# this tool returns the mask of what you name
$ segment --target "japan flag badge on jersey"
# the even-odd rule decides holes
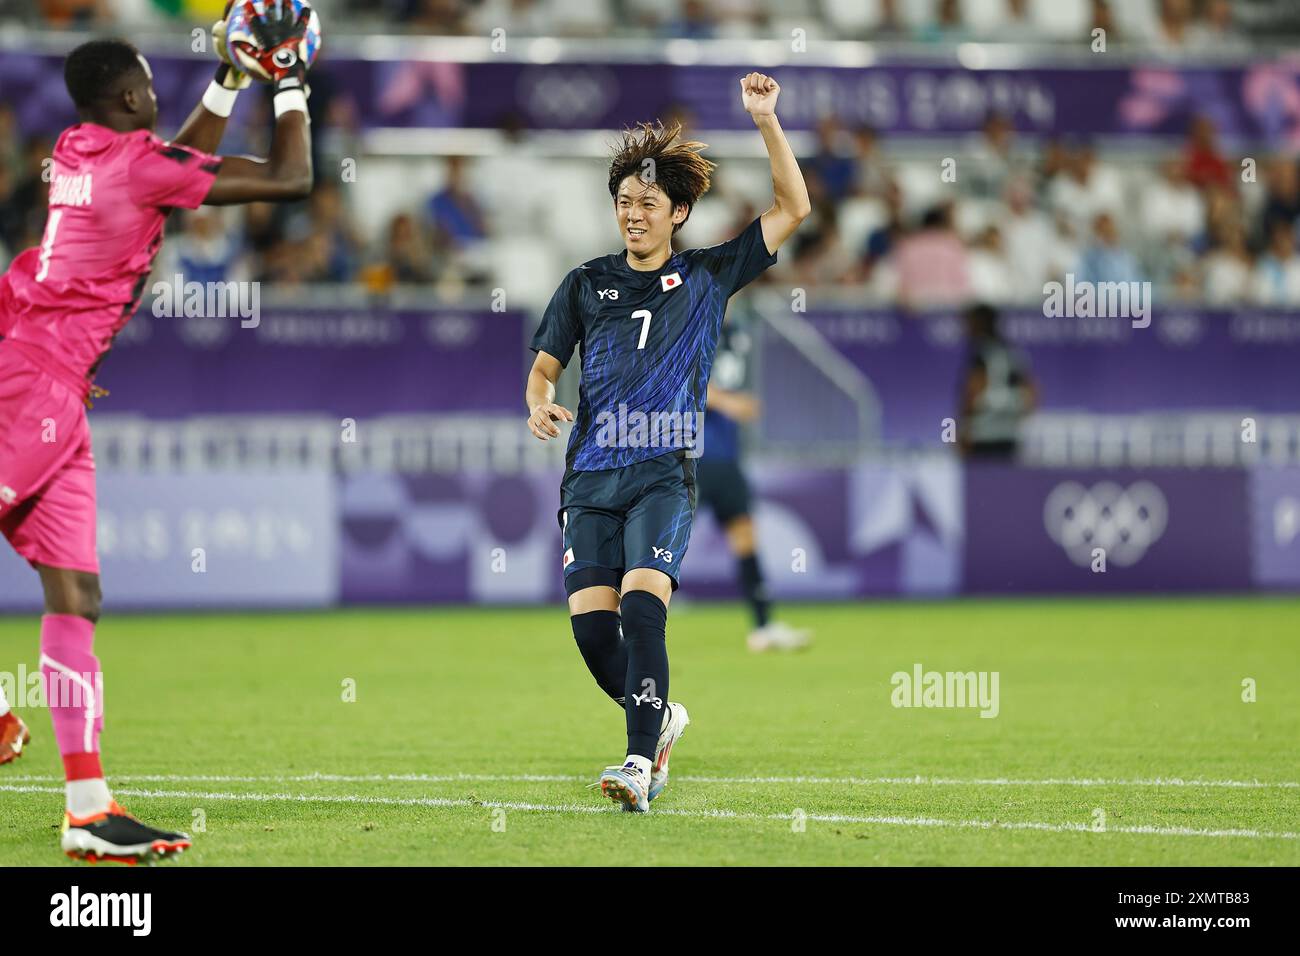
[[[661,289],[665,292],[677,287],[683,283],[678,272],[674,272],[661,277]]]

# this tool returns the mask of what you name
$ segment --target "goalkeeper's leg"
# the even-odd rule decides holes
[[[44,566],[39,567],[48,610],[41,622],[41,668],[54,730],[65,768],[66,813],[61,844],[67,856],[91,861],[110,860],[129,863],[169,855],[190,847],[190,839],[186,834],[155,829],[135,819],[113,800],[101,767],[99,743],[103,725],[103,680],[99,662],[93,651],[94,632],[99,613],[100,590],[97,573]]]

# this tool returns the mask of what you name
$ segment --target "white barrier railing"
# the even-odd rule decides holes
[[[1035,467],[1153,466],[1216,467],[1263,464],[1280,465],[1300,463],[1300,414],[1261,414],[1249,412],[1210,411],[1182,413],[1146,413],[1126,415],[1104,415],[1082,412],[1039,412],[1029,418],[1021,428],[1022,462]]]
[[[480,470],[504,474],[563,465],[564,442],[541,442],[529,434],[520,416],[408,415],[360,420],[351,425],[329,416],[227,415],[167,421],[115,415],[91,416],[98,467],[105,469],[150,472],[173,472],[256,469],[307,469],[423,473],[451,473]]]
[[[98,413],[91,417],[98,468],[149,473],[233,470],[324,470],[451,474],[477,471],[511,473],[563,467],[566,441],[540,442],[527,431],[522,416],[408,415],[358,420],[350,430],[338,419],[327,416],[228,415],[168,421]],[[1021,462],[1030,467],[1217,467],[1300,465],[1300,414],[1272,415],[1220,412],[1102,415],[1080,412],[1038,412],[1025,422],[1021,432]],[[754,450],[757,458],[819,466],[847,465],[864,458],[889,458],[947,452],[951,446],[904,447],[854,440],[814,439],[805,442],[758,442]]]

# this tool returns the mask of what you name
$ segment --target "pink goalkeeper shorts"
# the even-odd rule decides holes
[[[34,365],[6,342],[0,340],[0,530],[17,552],[33,564],[97,573],[95,468],[84,402],[71,389]]]

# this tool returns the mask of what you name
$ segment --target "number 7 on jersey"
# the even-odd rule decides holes
[[[637,350],[644,349],[647,340],[649,325],[653,314],[649,310],[641,309],[633,312],[631,316],[633,320],[640,318],[643,320]]]

